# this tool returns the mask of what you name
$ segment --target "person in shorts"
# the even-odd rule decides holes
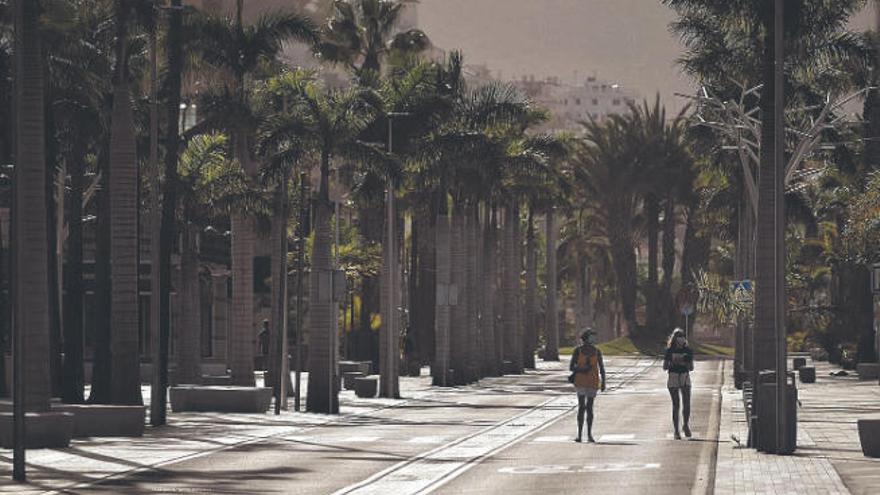
[[[596,340],[596,333],[588,328],[581,335],[582,345],[574,349],[570,365],[570,370],[573,374],[573,383],[577,393],[578,403],[577,422],[578,432],[575,441],[582,442],[582,437],[584,418],[586,414],[588,441],[595,442],[592,433],[592,427],[594,416],[594,400],[600,390],[604,392],[606,383],[606,375],[601,351],[595,346]]]
[[[686,437],[691,438],[691,431],[689,427],[690,412],[691,382],[689,372],[693,370],[693,353],[688,344],[684,331],[677,327],[669,337],[662,368],[668,372],[667,387],[671,395],[673,410],[672,414],[675,439],[681,439],[679,428],[679,414],[680,410],[683,417],[682,429]]]

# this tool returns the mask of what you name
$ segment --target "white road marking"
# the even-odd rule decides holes
[[[598,441],[601,442],[605,441],[606,442],[622,441],[629,440],[633,440],[636,436],[633,434],[604,434],[599,437]]]
[[[528,475],[551,474],[575,474],[649,470],[650,469],[659,469],[662,465],[658,463],[608,463],[606,464],[578,465],[551,465],[521,466],[507,467],[498,469],[498,473],[509,474],[524,474]]]
[[[560,443],[564,442],[566,443],[573,442],[575,436],[568,436],[560,435],[558,436],[540,436],[533,439],[532,442],[547,443]]]

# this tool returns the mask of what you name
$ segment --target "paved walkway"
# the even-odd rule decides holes
[[[880,388],[876,381],[859,381],[853,371],[849,377],[832,377],[829,373],[840,369],[824,362],[812,363],[817,368],[817,382],[813,384],[798,383],[801,406],[798,411],[798,447],[796,453],[790,456],[767,455],[745,447],[747,432],[741,392],[733,387],[732,373],[728,374],[724,387],[715,483],[715,494],[791,494],[804,495],[847,494],[864,495],[880,493],[880,460],[863,457],[858,437],[856,420],[862,418],[880,418]],[[731,439],[735,435],[741,442],[741,446]]]

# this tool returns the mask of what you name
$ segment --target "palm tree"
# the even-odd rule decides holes
[[[346,65],[357,75],[366,76],[365,72],[379,73],[385,60],[394,53],[407,54],[418,53],[429,46],[429,41],[422,31],[415,29],[395,34],[394,31],[405,3],[399,1],[377,0],[333,0],[333,14],[322,33],[322,41],[316,46],[317,54],[325,60]]]
[[[371,91],[356,87],[347,89],[326,89],[312,79],[293,71],[272,80],[269,86],[275,86],[278,92],[288,96],[289,112],[274,125],[282,128],[295,129],[308,144],[310,153],[317,158],[320,165],[320,183],[317,196],[314,201],[315,231],[312,252],[312,268],[309,286],[309,379],[307,401],[307,412],[338,413],[338,392],[336,382],[336,355],[333,320],[338,317],[338,304],[322,289],[330,283],[333,270],[331,251],[332,242],[330,225],[332,210],[329,187],[331,162],[336,157],[355,156],[362,159],[383,154],[371,146],[358,144],[356,138],[372,120],[376,99]]]
[[[255,75],[263,63],[273,60],[281,51],[284,41],[295,40],[312,43],[317,40],[316,30],[308,19],[291,13],[275,13],[261,16],[253,25],[245,26],[242,21],[242,0],[238,0],[235,19],[206,17],[195,23],[194,30],[200,34],[193,42],[195,50],[201,54],[205,62],[214,67],[229,80],[222,89],[208,96],[216,110],[202,125],[225,130],[232,138],[233,154],[250,175],[255,176],[258,168],[251,156],[253,136],[257,129],[257,120],[251,109],[248,97],[249,78]],[[232,239],[233,293],[236,300],[231,321],[230,367],[234,384],[254,386],[253,361],[254,324],[253,319],[253,255],[256,238],[252,219],[243,214],[232,214]]]
[[[112,403],[136,405],[143,403],[140,387],[138,313],[138,180],[137,155],[129,79],[129,61],[128,42],[130,17],[132,13],[133,3],[128,0],[116,0],[116,39],[113,98],[113,112],[111,116],[108,181],[110,216],[111,309],[113,321],[111,344],[111,371],[110,397]]]
[[[585,139],[575,146],[572,168],[573,178],[584,198],[594,205],[603,230],[607,235],[617,281],[617,290],[626,332],[635,332],[637,328],[635,312],[637,283],[636,269],[634,226],[638,203],[635,185],[639,179],[641,171],[635,156],[640,146],[630,131],[625,118],[621,116],[613,116],[603,123],[593,121],[584,123]]]

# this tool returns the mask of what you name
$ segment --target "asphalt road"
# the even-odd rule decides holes
[[[696,363],[692,427],[696,437],[690,441],[675,441],[666,437],[671,431],[669,399],[664,375],[655,359],[608,359],[609,391],[597,399],[595,434],[598,444],[574,444],[574,396],[565,378],[564,364],[553,369],[485,381],[484,385],[435,391],[429,397],[297,433],[253,443],[110,480],[69,493],[205,493],[228,494],[273,493],[296,494],[513,493],[586,493],[687,493],[711,476],[713,433],[717,436],[717,419],[713,429],[708,426],[721,382],[721,361]]]

